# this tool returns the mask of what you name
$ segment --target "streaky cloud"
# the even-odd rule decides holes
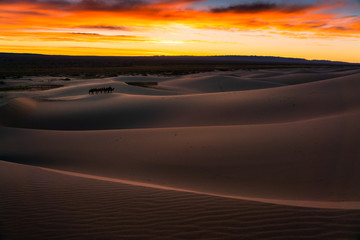
[[[115,0],[117,1],[111,0],[112,1],[106,0],[83,0],[77,1],[57,0],[51,1],[53,0],[0,0],[0,4],[9,3],[7,4],[22,3],[29,3],[41,5],[51,8],[62,10],[73,11],[82,11],[86,10],[95,11],[117,11],[135,9],[139,7],[148,5],[149,3],[145,1],[141,0]]]
[[[297,4],[293,5],[263,2],[257,2],[253,3],[249,3],[233,5],[226,7],[211,8],[211,12],[216,13],[224,13],[228,12],[243,13],[256,13],[272,11],[286,12],[289,13],[301,11],[309,8],[313,5],[303,4]]]
[[[97,29],[112,30],[128,31],[132,31],[132,28],[131,27],[123,26],[119,26],[103,25],[86,25],[84,26],[79,26],[79,28],[93,29]]]
[[[85,10],[94,11],[120,11],[135,10],[139,10],[143,8],[158,8],[156,7],[164,8],[168,7],[170,8],[175,7],[181,5],[188,5],[196,2],[205,1],[203,0],[79,0],[75,1],[69,0],[0,0],[0,4],[30,3],[35,4],[42,5],[50,8],[71,11],[87,11]]]

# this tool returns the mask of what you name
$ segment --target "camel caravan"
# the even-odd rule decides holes
[[[102,87],[104,88],[91,88],[89,91],[89,95],[100,94],[112,93],[115,89],[111,87],[106,87],[108,88]]]

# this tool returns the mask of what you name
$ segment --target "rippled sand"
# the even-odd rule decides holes
[[[39,92],[7,92],[0,107],[0,191],[0,238],[7,239],[359,239],[360,233],[360,148],[360,69],[281,69],[206,73],[174,77],[123,77],[66,82],[65,87]],[[88,89],[110,86],[116,88],[113,94],[88,95]],[[131,82],[159,82],[154,86],[144,87],[125,84]]]

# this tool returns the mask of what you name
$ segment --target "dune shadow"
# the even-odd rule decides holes
[[[4,225],[2,221],[0,221],[0,240],[6,239],[5,238],[5,237],[3,233]]]
[[[49,160],[47,160],[38,156],[35,156],[27,155],[20,154],[15,156],[5,155],[0,155],[0,156],[1,161],[20,164],[34,166],[46,166],[49,164]]]
[[[158,84],[158,82],[124,82],[128,85],[141,87],[152,88],[156,87]]]

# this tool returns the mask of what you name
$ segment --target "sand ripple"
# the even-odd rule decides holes
[[[3,239],[251,239],[358,239],[360,231],[360,210],[338,210],[292,207],[189,193],[143,187],[76,177],[45,171],[37,168],[11,164],[1,162],[0,174],[2,194],[0,201],[0,232]]]

